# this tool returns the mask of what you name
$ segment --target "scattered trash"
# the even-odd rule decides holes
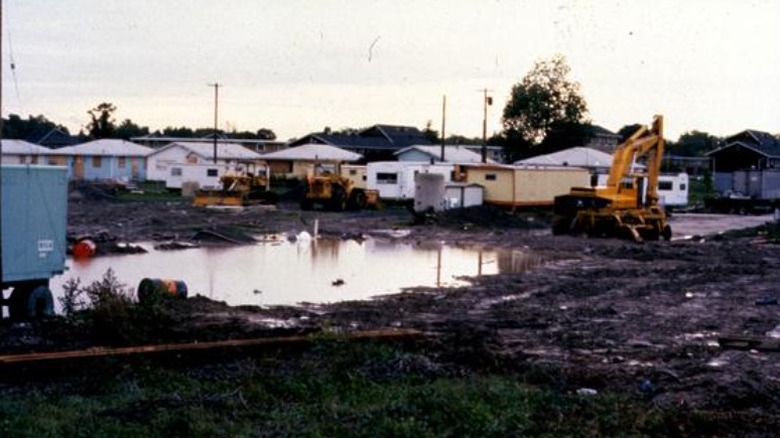
[[[580,388],[575,392],[579,395],[593,396],[598,394],[598,391],[594,389],[590,388]]]

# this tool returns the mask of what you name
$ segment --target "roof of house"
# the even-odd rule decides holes
[[[444,146],[444,161],[448,163],[464,164],[469,163],[482,163],[481,153],[477,153],[464,146],[456,145],[458,146]],[[439,160],[441,157],[441,146],[427,145],[414,145],[401,149],[393,154],[397,156],[415,150],[427,155],[433,159]],[[492,163],[496,162],[488,157],[487,162]]]
[[[312,133],[292,142],[291,145],[299,145],[313,143],[325,144],[350,149],[391,150],[397,150],[412,145],[431,145],[419,129],[413,127],[384,125],[375,125],[354,134],[338,134]]]
[[[24,140],[12,139],[2,139],[2,155],[44,155],[51,154],[53,150]]]
[[[765,156],[780,157],[780,140],[766,132],[749,129],[726,138],[726,145],[705,153],[705,155],[710,155],[724,149],[739,145],[752,149]]]
[[[262,160],[263,158],[260,154],[240,144],[233,143],[217,142],[217,158],[225,160],[236,160],[238,161],[245,160],[249,161]],[[213,159],[214,153],[214,143],[200,142],[186,142],[181,141],[174,142],[154,151],[151,155],[155,155],[161,152],[169,149],[178,147],[183,148],[199,156],[204,159]]]
[[[124,140],[118,139],[100,139],[72,146],[63,147],[57,150],[58,153],[72,155],[97,156],[129,156],[144,157],[155,151],[153,149]]]
[[[303,145],[263,154],[262,158],[266,160],[289,160],[293,161],[300,160],[308,160],[312,161],[316,160],[329,161],[357,161],[361,159],[362,155],[333,146],[324,144],[305,144]]]
[[[612,163],[612,155],[592,148],[580,147],[576,147],[549,154],[541,155],[517,161],[513,164],[522,165],[555,166],[597,167],[610,167]]]
[[[77,136],[73,136],[68,134],[59,128],[55,127],[56,128],[47,129],[43,128],[34,130],[31,134],[27,136],[25,140],[40,145],[52,148],[58,148],[66,146],[70,146],[78,144],[80,140]]]

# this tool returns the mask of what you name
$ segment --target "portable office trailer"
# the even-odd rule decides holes
[[[198,188],[207,189],[217,189],[220,185],[220,177],[226,173],[227,166],[223,164],[170,164],[168,168],[168,173],[165,178],[165,184],[167,189],[181,189],[184,183],[196,183]]]
[[[406,200],[413,200],[415,196],[415,174],[436,173],[444,176],[445,181],[451,181],[455,166],[448,164],[434,164],[415,162],[384,161],[367,163],[367,171],[366,186],[368,190],[377,190],[381,199],[401,201]]]
[[[367,170],[366,165],[360,165],[342,164],[340,167],[340,175],[345,178],[351,180],[356,188],[366,189],[367,175]]]
[[[590,186],[590,173],[585,169],[576,167],[489,165],[463,165],[466,183],[477,184],[483,187],[484,204],[513,207],[552,206],[555,196],[569,193],[571,187]]]
[[[2,290],[0,294],[0,312],[3,305],[7,305],[11,319],[25,319],[29,317],[53,313],[53,300],[48,287],[50,278],[64,272],[67,247],[66,239],[67,217],[67,168],[58,166],[3,165],[1,170],[2,226],[2,252],[0,261],[2,265]],[[6,289],[11,289],[10,298],[5,296]]]

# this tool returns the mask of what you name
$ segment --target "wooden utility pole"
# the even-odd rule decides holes
[[[445,136],[446,113],[446,95],[443,96],[442,111],[442,121],[441,144],[441,161],[444,162],[445,160],[445,142],[446,134]]]
[[[487,140],[486,135],[486,131],[487,107],[492,104],[492,97],[488,96],[488,91],[493,91],[486,88],[479,91],[483,91],[483,120],[482,129],[483,139],[481,151],[481,159],[482,163],[486,163],[487,157],[487,153],[486,142]]]
[[[220,85],[219,83],[207,84],[214,87],[214,124],[213,155],[213,159],[215,165],[218,157],[217,154],[218,127],[218,90]]]

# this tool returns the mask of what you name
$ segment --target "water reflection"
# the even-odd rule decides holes
[[[439,242],[429,242],[417,244],[398,243],[388,239],[343,240],[326,238],[291,241],[279,236],[256,245],[219,248],[199,248],[176,251],[156,251],[151,243],[140,244],[150,252],[145,254],[110,256],[81,261],[68,260],[69,271],[52,279],[52,290],[57,298],[66,280],[79,277],[83,285],[99,279],[111,267],[120,281],[134,290],[143,278],[171,278],[186,282],[191,296],[199,294],[234,305],[269,305],[308,302],[319,303],[363,299],[378,295],[398,292],[405,288],[418,286],[445,287],[465,284],[461,277],[485,275],[507,272],[521,272],[540,263],[539,257],[524,251],[500,251],[450,246]]]

